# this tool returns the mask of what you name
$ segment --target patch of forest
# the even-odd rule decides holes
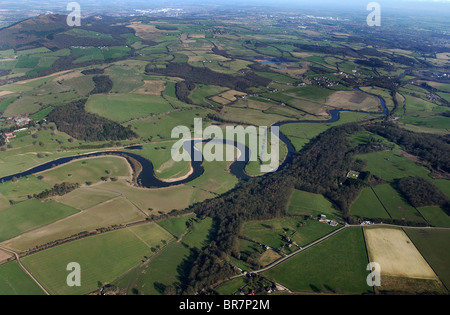
[[[85,107],[86,99],[82,99],[56,108],[48,116],[49,121],[54,122],[59,130],[68,134],[75,139],[86,141],[113,141],[137,138],[137,136],[129,127],[125,127],[115,122],[91,113],[85,112]]]
[[[45,199],[49,197],[56,196],[61,196],[70,192],[80,187],[79,183],[68,183],[64,182],[60,184],[55,184],[51,189],[47,189],[38,194],[35,194],[34,197],[38,199]]]
[[[215,198],[192,206],[184,211],[193,212],[200,218],[213,217],[214,227],[209,237],[209,245],[200,250],[192,250],[191,255],[183,264],[183,273],[178,282],[166,287],[166,293],[185,293],[192,294],[200,291],[214,293],[211,286],[235,274],[228,260],[230,256],[239,257],[238,236],[243,223],[250,220],[261,220],[277,218],[285,216],[288,202],[293,188],[323,195],[341,210],[343,218],[346,222],[355,223],[348,210],[364,188],[372,183],[365,181],[355,181],[347,180],[346,175],[349,170],[362,170],[366,167],[363,161],[355,159],[355,155],[382,150],[383,146],[371,142],[353,147],[348,141],[350,135],[366,130],[374,132],[384,130],[388,139],[394,140],[395,130],[381,123],[362,125],[355,122],[329,129],[312,140],[300,151],[295,154],[292,161],[282,171],[241,183],[234,190]],[[423,200],[427,199],[440,204],[445,211],[450,211],[450,206],[445,196],[431,184],[420,179],[410,178],[397,183],[401,192],[414,206],[424,205]],[[412,150],[416,150],[431,161],[436,159],[438,151],[448,146],[448,142],[437,138],[438,148],[434,153],[433,144],[425,145],[429,139],[427,135],[414,133],[400,129],[396,141]],[[421,226],[421,223],[384,219],[384,223]],[[439,166],[441,161],[435,160],[435,165]],[[376,177],[368,181],[378,181]],[[432,150],[427,156],[427,150]],[[419,195],[418,189],[423,190]]]
[[[449,201],[445,194],[440,191],[435,185],[425,179],[421,177],[407,177],[398,180],[395,184],[398,189],[411,205],[415,207],[436,206],[442,206]]]
[[[226,87],[240,91],[246,92],[250,87],[267,86],[272,80],[257,75],[252,71],[246,71],[243,75],[237,76],[215,72],[207,68],[193,67],[186,63],[171,63],[165,68],[158,68],[151,64],[146,65],[146,74],[160,74],[173,77],[178,77],[182,78],[188,82],[193,83],[209,85],[216,85]]]
[[[85,75],[98,74],[102,74],[104,73],[104,69],[98,68],[91,68],[93,69],[89,69],[81,71],[81,73]]]
[[[399,127],[393,123],[377,123],[367,127],[367,130],[371,132],[379,135],[401,146],[409,153],[418,157],[431,169],[440,173],[444,173],[448,175],[450,172],[450,138],[447,136],[439,136],[431,134],[421,133],[416,133],[412,131],[406,130]]]
[[[176,95],[178,99],[188,104],[192,104],[193,102],[189,97],[190,93],[194,90],[195,86],[194,82],[188,81],[180,81],[176,83],[175,88]]]
[[[110,92],[113,86],[113,83],[109,76],[105,75],[101,75],[97,76],[94,76],[92,79],[95,85],[93,90],[88,94],[92,95],[93,94],[106,93]]]
[[[350,124],[332,128],[317,137],[293,157],[292,163],[287,165],[282,171],[241,183],[238,187],[222,196],[192,206],[190,210],[195,212],[199,218],[207,216],[212,217],[214,222],[214,231],[210,236],[210,245],[199,251],[193,252],[188,268],[189,272],[182,277],[182,282],[176,283],[166,288],[168,292],[186,293],[191,294],[208,287],[234,274],[232,268],[226,261],[229,256],[239,257],[239,252],[237,239],[241,226],[245,221],[277,218],[285,216],[288,203],[293,189],[301,189],[309,192],[322,194],[341,209],[345,218],[352,202],[357,198],[364,186],[350,181],[345,181],[347,170],[362,168],[361,161],[356,161],[352,156],[373,149],[372,143],[369,149],[363,146],[353,147],[349,144],[347,139],[349,135],[365,129],[357,124]]]
[[[6,136],[4,134],[0,133],[0,146],[4,146],[6,143]]]

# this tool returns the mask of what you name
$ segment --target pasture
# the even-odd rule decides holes
[[[280,131],[284,133],[289,139],[292,143],[297,151],[302,149],[310,140],[317,136],[321,133],[334,126],[338,126],[342,124],[367,120],[373,118],[373,115],[368,114],[347,112],[340,113],[340,119],[338,122],[332,123],[323,122],[319,123],[297,123],[288,124],[281,126]],[[321,119],[316,119],[320,122]]]
[[[52,197],[56,201],[67,205],[71,205],[76,208],[81,210],[85,210],[107,201],[120,195],[114,192],[108,191],[104,191],[92,189],[89,187],[84,187],[75,190],[69,193],[62,196]]]
[[[280,283],[295,292],[316,293],[335,293],[354,294],[373,293],[372,287],[367,286],[366,279],[368,273],[366,269],[368,262],[363,236],[362,228],[349,228],[342,231],[328,239],[298,254],[270,270],[262,274],[266,277]]]
[[[405,228],[404,230],[414,244],[440,279],[445,285],[447,289],[450,288],[450,273],[448,268],[450,261],[450,245],[449,238],[450,234],[448,230],[438,230]]]
[[[325,214],[333,218],[339,218],[340,214],[338,210],[335,209],[331,202],[321,195],[299,190],[294,190],[291,196],[290,202],[288,206],[288,214],[293,215],[310,215],[316,218],[320,216],[321,214]]]
[[[221,295],[231,295],[241,288],[246,285],[246,280],[244,277],[240,277],[224,283],[215,288],[216,291]]]
[[[187,221],[188,221],[196,216],[193,214],[185,214],[187,215],[177,216],[179,217],[174,217],[160,221],[156,222],[158,224],[169,232],[176,237],[180,237],[186,232],[187,226]]]
[[[419,212],[402,198],[402,196],[389,184],[384,184],[373,187],[373,189],[381,202],[384,206],[392,218],[393,219],[412,222],[425,223],[425,221]]]
[[[432,226],[441,227],[450,227],[450,218],[441,207],[437,206],[430,206],[426,207],[422,207],[417,209]]]
[[[19,203],[6,209],[0,210],[0,222],[2,222],[2,228],[0,232],[0,241],[4,241],[26,232],[32,230],[77,213],[78,211],[72,207],[51,201],[42,202],[36,199],[31,199]]]
[[[46,225],[39,227],[33,226],[33,230],[28,232],[20,231],[22,234],[14,233],[18,236],[1,243],[6,247],[23,251],[36,246],[45,244],[53,240],[62,239],[86,231],[91,231],[100,228],[111,227],[109,226],[145,220],[146,215],[124,197],[119,196],[85,210],[60,218],[52,223],[45,221]],[[73,209],[65,205],[66,208]]]
[[[173,109],[171,105],[166,100],[159,96],[151,95],[129,94],[115,94],[103,95],[100,94],[96,95],[91,95],[86,104],[86,109],[87,111],[118,122],[123,122],[139,118],[141,118],[169,111]]]
[[[12,200],[16,203],[18,202],[27,200],[29,195],[37,194],[47,189],[51,188],[51,185],[43,181],[39,180],[36,176],[32,175],[33,176],[24,177],[20,178],[15,181],[10,181],[0,184],[0,196],[8,200]]]
[[[306,220],[301,217],[285,217],[285,218],[262,221],[252,221],[246,222],[243,226],[241,234],[246,238],[278,250],[289,253],[298,249],[295,245],[304,246],[325,235],[333,231],[340,226],[334,227],[327,224],[319,222],[315,220]],[[293,246],[289,247],[288,244],[292,242]],[[290,241],[287,240],[288,237]]]
[[[78,240],[42,251],[24,258],[23,263],[48,290],[52,294],[86,294],[99,288],[98,283],[109,283],[142,261],[145,256],[152,256],[150,246],[154,244],[161,245],[161,237],[167,241],[170,240],[170,234],[161,234],[161,230],[154,224],[148,224],[143,227],[139,226],[132,228],[118,230]],[[81,286],[69,287],[66,283],[67,274],[66,267],[69,262],[76,262],[80,264],[81,270]]]
[[[114,284],[122,288],[129,294],[162,295],[166,289],[174,283],[179,282],[191,271],[186,269],[185,262],[192,260],[193,251],[192,247],[202,246],[206,240],[211,224],[211,219],[206,219],[195,223],[189,233],[179,242],[170,242],[165,246],[157,250],[149,259],[138,265],[114,281]]]
[[[364,188],[360,195],[352,205],[350,209],[350,213],[354,216],[363,219],[369,219],[373,218],[382,219],[386,219],[390,218],[388,213],[385,210],[382,205],[373,191],[371,187],[366,187],[368,188]]]
[[[39,176],[43,176],[42,180],[52,185],[63,182],[78,183],[83,186],[86,182],[95,183],[101,181],[103,177],[117,177],[130,178],[131,174],[131,168],[126,159],[118,156],[101,156],[78,160],[64,164],[43,172],[36,174]]]
[[[16,261],[13,261],[6,264],[0,266],[0,293],[3,295],[45,295],[45,293],[25,272],[21,269]]]
[[[404,177],[413,176],[428,178],[429,171],[424,167],[419,165],[411,159],[409,157],[405,152],[399,149],[393,149],[384,151],[359,155],[354,157],[360,159],[367,161],[367,166],[364,170],[371,172],[372,174],[380,177],[387,181],[390,181]]]

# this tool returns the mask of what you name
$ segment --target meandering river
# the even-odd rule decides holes
[[[202,165],[203,159],[194,145],[200,142],[206,143],[211,141],[235,146],[241,153],[240,157],[230,165],[230,173],[239,179],[245,181],[251,178],[244,170],[249,161],[251,152],[247,146],[236,141],[221,139],[196,139],[194,140],[186,141],[183,146],[189,152],[197,156],[191,161],[192,171],[186,178],[174,181],[165,181],[156,177],[152,162],[138,154],[127,151],[118,151],[114,150],[97,152],[60,158],[37,166],[25,171],[0,178],[0,182],[5,182],[13,179],[31,175],[51,169],[57,166],[71,162],[78,159],[87,158],[105,155],[128,156],[138,161],[142,165],[142,170],[137,179],[137,183],[141,186],[147,188],[159,188],[172,186],[187,183],[204,174],[204,169]],[[382,97],[378,96],[382,108],[382,112],[373,112],[350,110],[329,110],[331,117],[327,120],[299,120],[279,122],[272,125],[280,127],[287,124],[306,123],[316,123],[320,124],[337,122],[340,118],[340,112],[348,112],[363,113],[377,115],[386,115],[388,110]],[[287,148],[287,154],[285,158],[276,171],[281,170],[292,161],[293,156],[295,152],[295,148],[287,136],[280,131],[279,135],[280,141],[284,143]],[[126,147],[128,149],[137,151],[143,147],[140,146]],[[366,93],[358,88],[354,89]]]

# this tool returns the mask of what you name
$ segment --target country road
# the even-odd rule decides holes
[[[344,225],[340,228],[305,246],[301,248],[290,254],[289,254],[261,269],[247,272],[250,274],[255,274],[262,273],[271,269],[275,267],[288,259],[309,248],[318,244],[340,232],[347,228],[358,227],[368,227],[373,226],[406,228],[411,229],[439,229],[446,230],[450,229],[450,228],[446,227],[435,227],[425,226],[421,227],[411,226],[406,226],[390,224],[379,223],[377,224],[368,225],[352,224],[354,225],[348,224]],[[214,287],[231,280],[245,276],[247,274],[240,274],[235,276],[234,276],[214,285]]]
[[[292,253],[287,255],[267,266],[263,268],[258,270],[251,271],[247,272],[251,274],[253,273],[256,274],[265,272],[275,267],[290,258],[305,250],[318,244],[333,236],[342,231],[348,228],[357,227],[365,227],[362,225],[356,224],[352,225],[346,224],[338,229],[326,235],[299,249]],[[20,267],[47,295],[51,295],[25,267],[20,261],[20,257],[18,253],[14,251],[1,246],[0,245],[0,250],[8,252],[14,255]],[[367,225],[366,227],[375,226],[396,227],[400,228],[417,229],[439,229],[446,230],[450,228],[444,227],[433,227],[427,226],[419,227],[409,226],[405,226],[389,224],[378,223],[378,224]],[[212,286],[216,287],[221,284],[240,277],[244,277],[246,274],[238,274]],[[289,290],[288,288],[285,289]]]
[[[285,256],[271,264],[261,269],[254,271],[251,272],[253,273],[261,273],[273,268],[279,264],[290,258],[295,255],[319,243],[338,233],[347,228],[351,226],[352,225],[345,225],[340,228],[334,231],[315,241],[307,245],[292,253]]]

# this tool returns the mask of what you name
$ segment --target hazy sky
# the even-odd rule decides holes
[[[379,3],[385,12],[399,10],[413,9],[417,10],[432,11],[442,14],[448,13],[450,17],[450,0],[125,0],[30,0],[0,0],[0,9],[7,9],[12,7],[19,10],[24,9],[28,10],[32,8],[39,10],[55,10],[57,11],[64,10],[68,3],[74,1],[79,3],[82,9],[86,9],[93,8],[101,10],[103,8],[111,10],[115,8],[142,9],[149,9],[165,7],[185,7],[191,4],[201,7],[202,4],[225,6],[233,8],[238,8],[244,6],[274,6],[277,8],[295,8],[300,9],[304,8],[329,9],[339,9],[351,11],[365,11],[368,3],[373,2]]]

